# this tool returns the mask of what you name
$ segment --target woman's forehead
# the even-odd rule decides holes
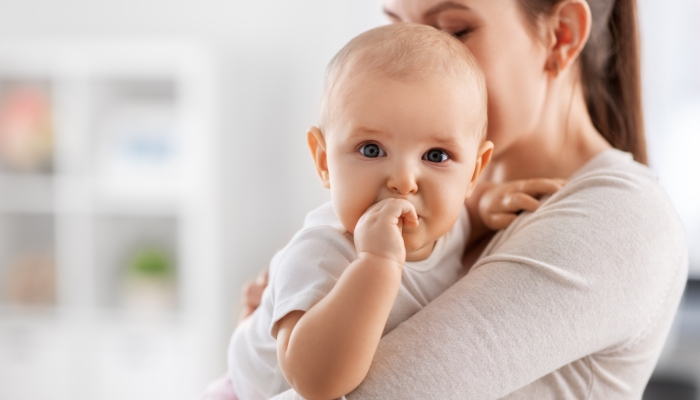
[[[481,11],[487,8],[499,8],[505,5],[505,3],[514,3],[514,0],[383,0],[383,10],[388,16],[402,21],[421,22],[428,21],[443,12],[456,11]]]
[[[398,17],[403,20],[408,19],[412,21],[421,21],[432,17],[444,11],[451,10],[470,10],[469,4],[474,2],[467,0],[384,0],[384,10],[389,16]]]

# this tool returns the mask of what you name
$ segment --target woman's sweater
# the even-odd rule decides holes
[[[466,276],[431,303],[382,339],[367,377],[348,399],[620,399],[640,398],[657,361],[670,328],[687,279],[688,259],[683,227],[673,207],[650,169],[633,161],[631,155],[612,149],[598,154],[572,176],[566,186],[545,201],[535,213],[523,213],[505,230],[498,233]],[[289,390],[274,399],[300,398]]]

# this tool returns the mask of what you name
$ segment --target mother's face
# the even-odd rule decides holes
[[[466,45],[476,58],[485,74],[489,99],[488,115],[489,119],[488,138],[495,143],[495,156],[512,146],[527,142],[527,136],[536,131],[541,123],[547,85],[547,73],[546,69],[547,49],[521,10],[517,0],[384,0],[384,10],[393,22],[408,21],[430,25],[454,35]]]

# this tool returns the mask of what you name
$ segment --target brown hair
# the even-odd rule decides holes
[[[587,0],[592,12],[592,27],[590,37],[581,54],[580,61],[581,78],[587,107],[594,126],[613,147],[632,153],[636,161],[647,164],[647,157],[641,96],[640,50],[636,0]],[[519,0],[523,10],[530,21],[535,24],[541,16],[546,15],[560,0]]]

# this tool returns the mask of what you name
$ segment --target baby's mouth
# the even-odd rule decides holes
[[[417,226],[413,227],[409,227],[404,224],[403,223],[402,230],[409,230],[407,231],[413,230],[421,226],[423,219],[419,214],[417,217],[417,222],[418,222]]]

